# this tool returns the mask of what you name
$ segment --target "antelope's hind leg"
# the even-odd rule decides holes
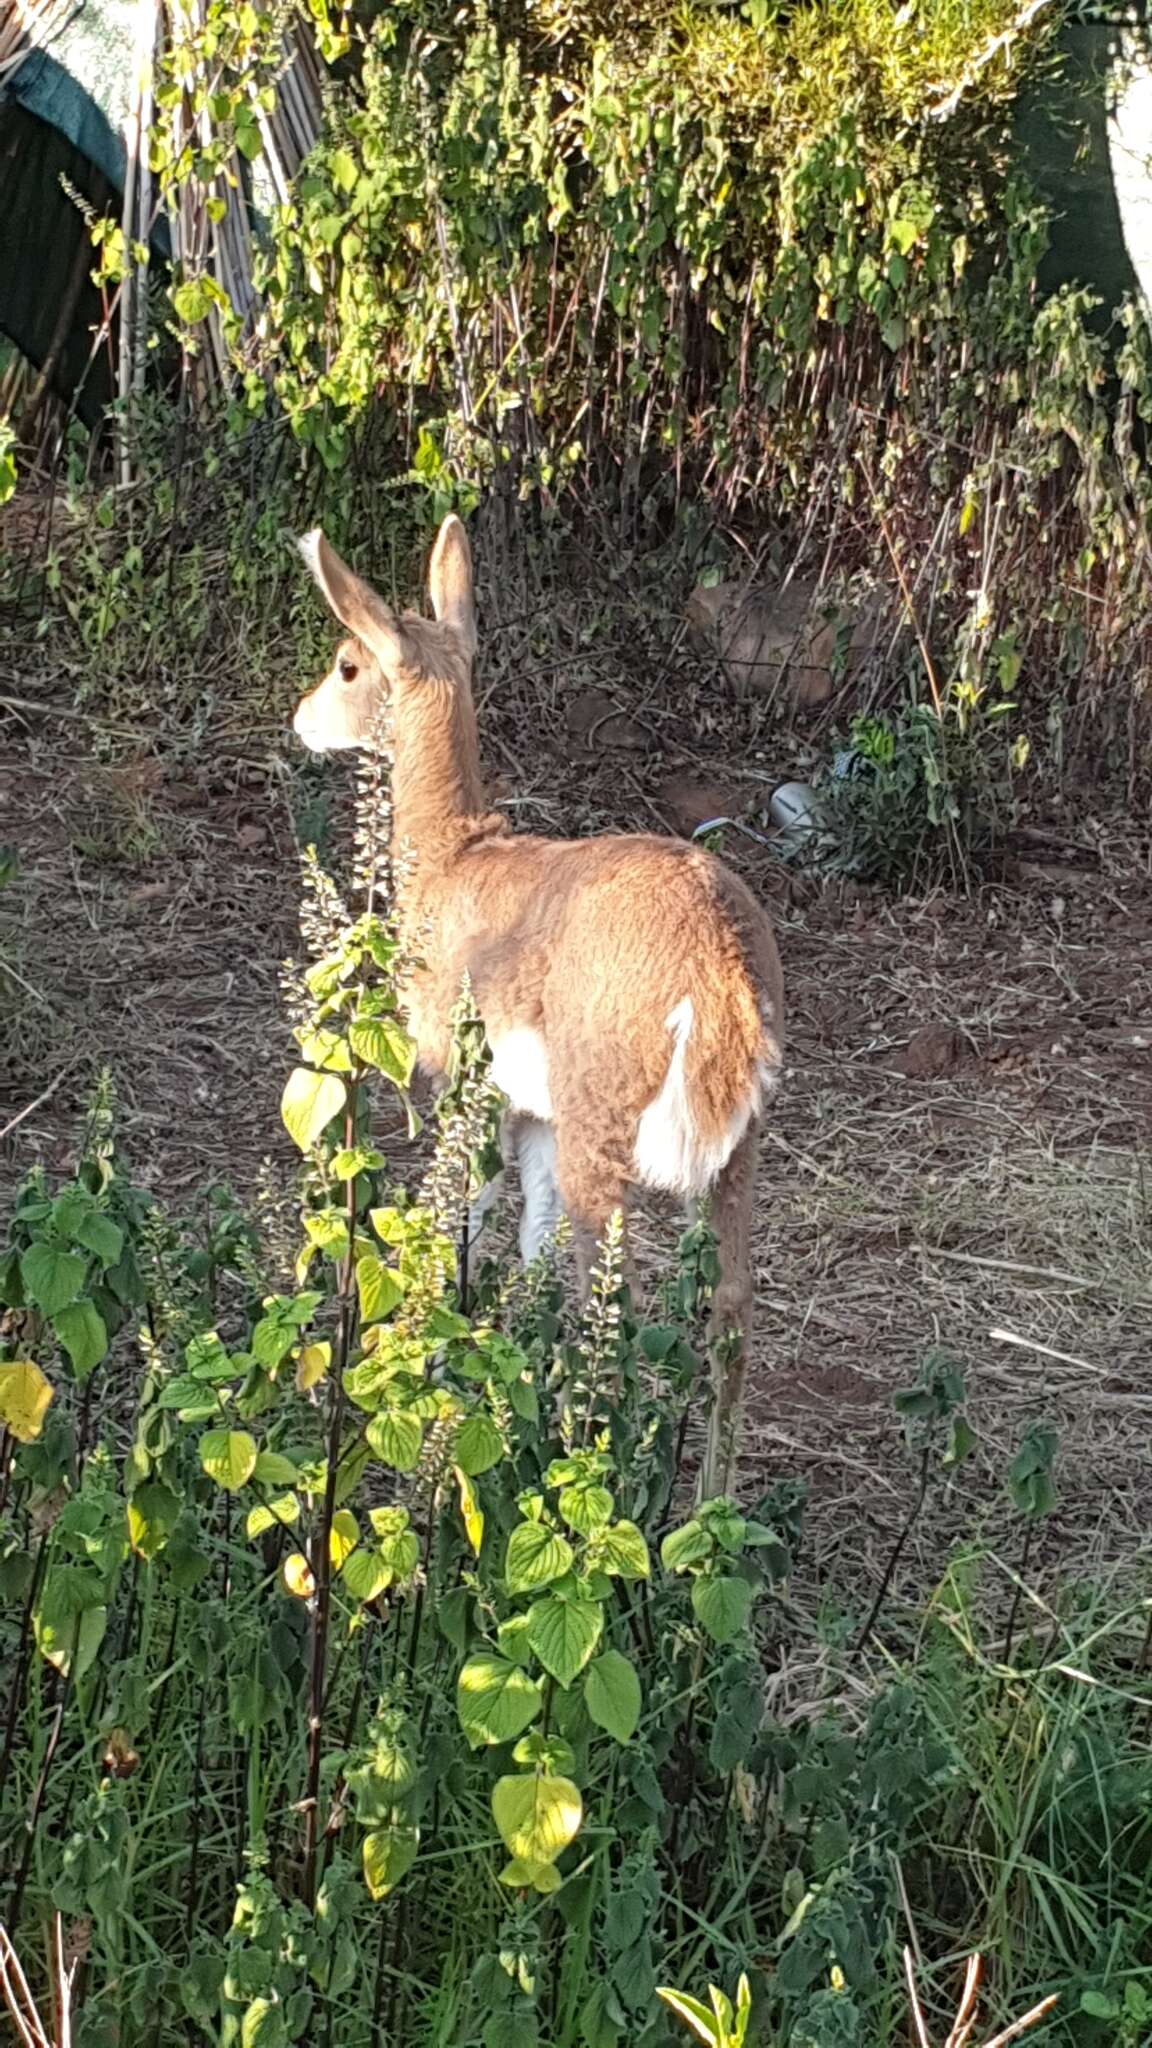
[[[555,1234],[563,1211],[557,1179],[557,1145],[553,1126],[539,1119],[523,1115],[517,1120],[516,1155],[519,1167],[523,1202],[519,1239],[521,1258],[525,1266],[532,1264]]]

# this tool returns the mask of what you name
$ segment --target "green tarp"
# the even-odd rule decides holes
[[[56,338],[59,316],[79,275],[81,279],[52,378],[53,390],[67,402],[81,385],[77,410],[88,425],[96,422],[113,389],[107,341],[93,353],[93,338],[104,316],[100,295],[85,274],[94,260],[82,214],[64,187],[69,184],[99,215],[120,214],[125,160],[123,129],[129,110],[134,61],[135,8],[126,0],[79,0],[70,18],[46,49],[34,51],[0,89],[0,328],[38,369],[42,366]],[[155,256],[166,259],[169,246],[167,222],[161,217],[151,235]]]

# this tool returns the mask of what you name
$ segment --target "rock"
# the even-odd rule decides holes
[[[696,644],[718,656],[737,693],[776,695],[786,690],[799,708],[813,708],[828,699],[833,687],[833,664],[839,635],[849,624],[849,615],[826,617],[819,603],[819,586],[814,582],[794,579],[777,592],[758,587],[747,591],[735,580],[694,590],[686,612]],[[860,658],[873,643],[877,619],[861,615],[852,620],[845,659]]]
[[[936,1019],[918,1029],[894,1062],[895,1068],[910,1078],[921,1079],[940,1078],[952,1073],[964,1058],[965,1042],[957,1028]]]
[[[670,774],[657,786],[656,799],[660,809],[676,832],[688,838],[706,821],[719,817],[738,818],[747,806],[747,799],[745,795],[721,784],[703,781],[684,772]]]
[[[582,691],[571,700],[566,710],[566,723],[571,734],[589,748],[615,748],[641,752],[650,745],[650,736],[607,692],[592,688]]]

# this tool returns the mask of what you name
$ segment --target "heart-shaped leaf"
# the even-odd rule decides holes
[[[575,1783],[566,1778],[523,1775],[500,1778],[493,1789],[491,1803],[495,1824],[511,1857],[533,1864],[552,1864],[574,1838],[579,1829],[583,1815],[581,1795]]]
[[[416,1857],[419,1844],[419,1831],[414,1826],[398,1823],[368,1834],[364,1839],[362,1852],[364,1873],[369,1892],[374,1900],[384,1898],[410,1869]]]
[[[316,1072],[310,1068],[296,1067],[290,1075],[281,1101],[281,1117],[289,1134],[302,1152],[308,1152],[329,1124],[344,1108],[347,1098],[345,1083],[336,1074]]]
[[[543,1523],[525,1521],[513,1531],[508,1544],[505,1563],[505,1579],[510,1592],[526,1591],[547,1585],[564,1575],[570,1569],[574,1554],[567,1541]]]
[[[598,1602],[565,1600],[552,1595],[534,1603],[529,1613],[528,1641],[539,1662],[562,1687],[568,1688],[594,1652],[602,1632],[603,1614]]]
[[[630,1661],[618,1651],[610,1648],[590,1665],[584,1683],[584,1703],[593,1722],[623,1744],[630,1740],[638,1725],[642,1704],[642,1695],[639,1677]]]
[[[753,1596],[753,1589],[745,1579],[722,1575],[697,1577],[692,1590],[692,1606],[701,1626],[713,1641],[723,1644],[733,1641],[745,1626]]]
[[[504,1441],[494,1421],[485,1413],[478,1411],[467,1417],[458,1430],[454,1446],[455,1464],[469,1477],[478,1476],[496,1465],[504,1455]]]
[[[245,1485],[254,1472],[257,1460],[257,1445],[249,1432],[220,1429],[206,1433],[201,1439],[199,1447],[202,1467],[224,1491],[237,1491]]]
[[[78,1254],[61,1250],[46,1244],[35,1244],[20,1259],[20,1273],[26,1300],[50,1318],[75,1300],[84,1282],[88,1262]]]
[[[467,1659],[457,1679],[456,1702],[459,1719],[472,1748],[515,1740],[536,1716],[542,1705],[542,1690],[523,1670],[506,1659],[489,1653],[483,1653]]]

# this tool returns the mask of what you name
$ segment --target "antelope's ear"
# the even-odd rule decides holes
[[[404,664],[410,655],[404,631],[392,610],[364,581],[353,573],[330,546],[318,527],[305,535],[298,543],[299,549],[334,614],[352,635],[362,641],[376,656],[383,668]]]
[[[430,595],[435,618],[451,627],[459,634],[470,658],[475,653],[476,639],[472,558],[467,533],[460,519],[451,513],[443,521],[434,546],[429,569]]]

